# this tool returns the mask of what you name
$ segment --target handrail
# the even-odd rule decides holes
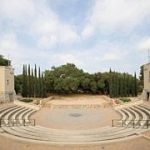
[[[140,119],[138,120],[131,120],[127,119],[127,120],[113,119],[112,122],[112,127],[131,127],[129,128],[133,127],[132,128],[142,127],[148,129],[150,126],[150,120],[149,119],[147,120]]]
[[[36,124],[35,119],[0,119],[0,127],[5,126],[9,127],[16,126],[27,126],[32,125],[30,126],[35,126],[35,122]]]

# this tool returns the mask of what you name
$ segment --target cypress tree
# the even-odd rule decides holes
[[[130,84],[131,88],[131,96],[135,96],[135,92],[134,85],[135,87],[134,83],[134,79],[135,78],[131,77],[131,86]]]
[[[45,81],[45,77],[43,73],[42,76],[42,80],[43,84],[42,82],[43,90],[43,97],[47,97],[46,86]]]
[[[27,87],[28,93],[28,97],[31,97],[31,76],[30,69],[30,65],[28,65],[28,72],[27,81],[27,85],[28,89]]]
[[[27,97],[27,66],[25,65],[23,65],[23,80],[22,91],[22,95],[23,97]]]
[[[116,82],[115,81],[116,84],[116,97],[120,96],[119,95],[119,78],[117,73],[116,76],[116,80],[115,78]]]
[[[34,78],[33,69],[31,69],[31,95],[33,98],[34,94]]]
[[[121,94],[121,80],[119,75],[118,80],[118,96],[122,95]]]
[[[38,89],[37,84],[37,68],[35,63],[34,74],[34,97],[37,97],[38,92],[37,89]]]
[[[110,97],[113,97],[113,82],[112,73],[110,69],[109,76],[109,93]]]
[[[38,97],[41,97],[41,73],[40,68],[39,66],[38,73]]]
[[[124,94],[124,84],[123,77],[121,75],[120,82],[120,96],[123,96]]]
[[[41,97],[44,98],[45,96],[45,94],[44,91],[45,93],[44,88],[44,78],[42,73],[41,80]]]
[[[124,73],[123,77],[124,75],[124,92],[123,96],[125,96],[126,98],[127,94],[127,75]]]
[[[136,71],[134,74],[134,96],[137,96],[137,84]]]

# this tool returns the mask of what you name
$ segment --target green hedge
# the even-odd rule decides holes
[[[33,101],[32,99],[24,99],[20,100],[20,101],[28,103],[30,102],[34,102]]]
[[[126,102],[130,102],[132,100],[129,98],[120,98],[121,101]]]

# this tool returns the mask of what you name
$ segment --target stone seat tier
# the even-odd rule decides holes
[[[128,137],[136,137],[138,132],[139,133],[144,131],[146,130],[141,127],[137,129],[133,128],[121,127],[111,127],[109,126],[100,128],[85,130],[71,130],[52,129],[44,127],[38,125],[34,126],[14,126],[8,127],[2,126],[0,129],[0,134],[13,137],[24,140],[30,140],[34,142],[38,142],[64,144],[81,144],[94,143],[98,143],[104,141],[117,140]],[[132,119],[136,124],[141,119],[145,120],[149,118],[150,111],[142,106],[135,106],[137,107],[133,107],[125,108],[117,111],[121,114],[122,118],[126,123],[128,125]],[[1,108],[0,111],[0,117],[6,119],[18,119],[23,120],[21,119],[30,120],[31,115],[37,111],[28,108],[15,106],[6,108],[5,109]]]
[[[15,106],[13,107],[9,107],[1,112],[0,115],[0,119],[3,119],[7,113],[11,112],[12,111],[17,108],[19,108],[19,106]]]
[[[145,125],[146,121],[148,118],[147,114],[140,109],[134,107],[133,109],[138,113],[140,114],[138,115],[142,116],[142,119],[140,119],[144,121],[140,122],[141,126]]]

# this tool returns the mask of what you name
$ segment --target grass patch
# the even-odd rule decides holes
[[[21,99],[20,101],[28,103],[33,102],[33,100],[31,99]]]
[[[129,98],[121,98],[119,99],[123,102],[130,102],[132,100]]]

